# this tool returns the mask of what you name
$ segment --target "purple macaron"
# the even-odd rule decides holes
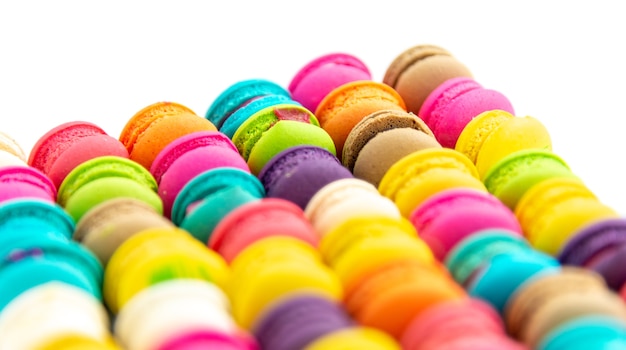
[[[313,195],[321,188],[332,181],[353,177],[352,173],[344,167],[335,155],[323,148],[311,145],[299,145],[284,150],[271,159],[261,170],[258,176],[266,191],[266,196],[285,199],[293,202],[304,209]]]
[[[558,255],[558,259],[563,265],[584,266],[588,263],[595,257],[606,251],[612,250],[619,246],[626,244],[626,218],[610,218],[595,222],[582,228],[582,229],[570,237]]]
[[[279,301],[259,318],[252,331],[262,349],[267,350],[277,350],[302,349],[315,340],[337,330],[353,326],[353,322],[349,316],[339,304],[321,295],[309,293],[297,293],[288,296]]]

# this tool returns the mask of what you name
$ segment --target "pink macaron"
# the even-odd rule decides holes
[[[321,101],[327,94],[335,88],[346,83],[361,80],[371,80],[372,76],[367,66],[358,58],[350,54],[337,52],[323,55],[316,58],[308,63],[299,70],[292,79],[288,87],[293,99],[301,104],[310,111],[314,112]]]
[[[444,190],[430,197],[419,205],[410,215],[410,219],[420,236],[430,247],[437,258],[443,260],[451,249],[464,238],[484,229],[505,229],[522,235],[522,229],[513,212],[493,195],[485,192],[467,188],[454,188]]]
[[[13,165],[0,168],[0,202],[13,199],[26,198],[35,198],[54,203],[56,202],[57,190],[49,177],[39,170],[33,167],[25,165]]]
[[[319,238],[311,224],[306,217],[303,210],[296,204],[282,198],[264,198],[262,199],[244,204],[229,212],[216,226],[209,240],[209,247],[221,254],[227,262],[231,262],[236,256],[248,246],[258,240],[272,236],[290,236],[309,244],[317,249]]]
[[[56,126],[39,138],[29,154],[28,164],[41,171],[48,176],[58,189],[64,179],[75,167],[88,160],[101,156],[111,155],[125,158],[129,157],[128,151],[118,139],[109,135],[100,127],[92,123],[84,121],[71,121]]]
[[[179,192],[191,179],[203,172],[220,167],[226,167],[237,168],[249,172],[249,167],[229,138],[221,132],[215,131],[200,131],[185,135],[168,144],[157,156],[151,166],[150,171],[158,184],[158,193],[163,202],[163,212],[166,217],[170,217],[173,204]]]
[[[466,77],[449,78],[429,94],[420,109],[418,114],[433,132],[436,138],[443,147],[454,148],[458,138],[467,123],[482,112],[499,109],[514,114],[513,106],[506,96],[497,91],[485,88],[472,78]]]

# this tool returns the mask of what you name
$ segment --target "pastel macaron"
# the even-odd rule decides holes
[[[294,100],[298,101],[306,108],[314,112],[322,99],[335,88],[349,82],[361,80],[371,80],[372,78],[370,70],[364,62],[354,55],[341,52],[332,52],[317,57],[307,63],[297,71],[289,83],[288,88]]]
[[[175,225],[183,227],[203,242],[207,242],[215,226],[226,213],[242,204],[265,197],[265,191],[262,184],[257,177],[247,171],[231,167],[219,167],[203,172],[194,177],[182,187],[173,204],[171,219]],[[225,197],[225,193],[234,197]]]
[[[43,200],[56,202],[57,190],[54,184],[46,174],[35,168],[25,164],[23,165],[7,165],[0,168],[0,202],[18,198],[35,198]]]
[[[460,134],[455,147],[459,151],[466,154],[475,164],[482,180],[485,175],[498,161],[514,152],[527,149],[552,150],[552,141],[549,133],[544,125],[538,119],[528,116],[518,117],[505,110],[488,110],[478,115],[469,121]]]
[[[376,187],[367,181],[355,178],[345,178],[330,182],[317,190],[306,206],[304,212],[307,218],[314,228],[318,236],[323,237],[342,223],[354,217],[366,217],[377,216],[393,218],[400,220],[401,216],[400,212],[396,205],[388,198],[380,195]]]
[[[215,284],[205,280],[180,278],[164,281],[140,292],[125,304],[116,317],[116,321],[113,328],[116,336],[123,347],[133,349],[157,349],[190,332],[211,331],[235,339],[241,332],[229,312],[230,302],[222,290]]]
[[[130,159],[137,162],[147,169],[151,167],[152,163],[163,148],[173,141],[182,136],[198,131],[217,131],[216,126],[208,120],[195,114],[192,110],[180,104],[171,102],[157,102],[145,107],[133,115],[125,124],[120,135],[119,139],[128,151]]]
[[[258,175],[264,165],[280,152],[288,148],[299,145],[315,145],[323,148],[336,155],[336,150],[331,138],[325,130],[321,128],[315,115],[303,107],[290,104],[281,104],[262,109],[251,116],[238,128],[232,139],[235,145],[246,162],[253,174]]]
[[[289,294],[277,300],[260,315],[252,328],[252,332],[263,349],[301,349],[326,335],[342,329],[354,326],[355,322],[350,317],[339,302],[317,294],[305,292]]]
[[[116,156],[99,156],[84,162],[77,166],[67,175],[59,188],[57,195],[57,202],[77,221],[93,207],[109,199],[123,197],[136,198],[153,207],[158,213],[162,213],[163,203],[157,193],[157,184],[151,173],[138,163],[130,159]]]
[[[67,241],[71,238],[75,230],[75,222],[64,209],[57,204],[52,202],[39,199],[27,198],[18,198],[0,203],[0,246],[4,249],[10,248],[13,244],[25,239],[31,239],[34,237],[50,237],[55,238],[61,241]]]
[[[433,195],[420,204],[411,214],[410,219],[420,236],[429,246],[438,260],[443,260],[459,241],[481,230],[490,229],[502,229],[522,235],[522,229],[514,213],[494,196],[486,192],[468,188],[453,188],[440,191]]]
[[[380,82],[369,80],[360,80],[343,84],[337,87],[327,94],[319,104],[314,113],[318,117],[321,127],[328,132],[334,143],[339,159],[342,156],[344,143],[353,127],[362,119],[374,112],[382,110],[391,110],[406,111],[406,106],[400,95],[393,89],[389,86]]]
[[[352,172],[355,177],[365,180],[377,186],[384,175],[391,165],[408,154],[426,148],[440,148],[441,146],[428,126],[415,114],[408,112],[393,110],[380,110],[365,117],[354,126],[348,135],[344,144],[342,158],[342,164]]]
[[[450,52],[442,47],[430,44],[421,44],[410,47],[398,54],[388,66],[383,77],[383,82],[396,90],[402,97],[406,104],[408,111],[418,114],[423,103],[431,92],[448,79],[459,77],[472,77],[470,70]]]
[[[119,197],[106,200],[90,209],[77,223],[72,235],[73,239],[82,244],[93,252],[105,267],[112,255],[123,242],[137,233],[147,229],[158,228],[171,228],[175,225],[162,215],[153,207],[141,200],[130,197]]]
[[[342,179],[353,178],[352,174],[340,163],[335,154],[322,147],[311,145],[296,145],[288,148],[275,155],[270,161],[266,163],[257,176],[263,185],[267,197],[286,199],[296,204],[304,209],[317,191],[329,183]]]
[[[221,130],[224,124],[229,120],[231,116],[255,101],[267,96],[282,96],[286,98],[290,98],[289,91],[273,81],[256,77],[255,79],[247,79],[238,81],[224,89],[210,105],[204,117]]]
[[[222,133],[217,131],[199,131],[182,136],[168,144],[157,156],[151,165],[150,170],[158,184],[158,193],[163,202],[163,215],[170,219],[173,203],[181,189],[194,177],[205,171],[220,167],[227,167],[238,168],[249,172],[249,167],[239,153],[231,140]]]
[[[50,177],[57,189],[69,172],[84,161],[100,156],[110,155],[129,158],[128,152],[122,143],[117,139],[109,135],[100,127],[90,122],[84,121],[73,121],[63,123],[51,129],[37,140],[29,155],[28,164],[40,170]]]
[[[550,350],[565,349],[580,350],[596,348],[609,348],[620,349],[626,347],[626,322],[610,317],[599,315],[590,315],[576,318],[570,321],[566,322],[555,328],[545,336],[537,346],[537,350]]]
[[[618,295],[607,288],[601,276],[592,271],[586,269],[573,267],[564,267],[560,273],[540,276],[523,285],[512,297],[505,311],[505,318],[509,332],[530,347],[535,348],[550,332],[566,322],[587,316],[601,316],[611,317],[626,323],[626,306]]]
[[[212,282],[222,289],[229,283],[230,275],[230,270],[222,257],[197,240],[187,232],[178,228],[150,228],[137,233],[124,241],[112,255],[104,272],[103,289],[104,301],[111,312],[116,314],[138,293],[162,282],[182,278],[197,279]]]
[[[337,277],[329,267],[324,264],[315,248],[299,239],[292,237],[278,235],[260,239],[249,245],[237,255],[230,265],[232,273],[232,277],[226,291],[232,303],[232,314],[238,324],[249,331],[267,309],[283,297],[304,291],[323,296],[331,300],[338,301],[343,297],[343,289]]]
[[[468,123],[474,118],[485,111],[496,110],[502,110],[514,114],[513,106],[506,96],[498,91],[485,88],[474,79],[467,77],[457,77],[446,80],[430,93],[417,113],[431,129],[439,142],[443,147],[454,148],[460,135]]]
[[[577,178],[568,165],[563,159],[553,152],[547,149],[537,148],[531,148],[513,152],[504,157],[492,165],[490,169],[484,174],[483,181],[487,190],[499,199],[513,211],[525,192],[537,184],[547,179],[559,177]]]
[[[102,303],[84,290],[62,282],[52,281],[32,288],[23,292],[10,302],[0,313],[0,332],[3,336],[0,342],[1,349],[48,349],[48,343],[55,341],[61,336],[69,334],[87,339],[96,344],[102,343],[102,349],[114,349],[116,348],[103,346],[111,341],[112,335],[109,330],[110,322],[109,317]]]
[[[306,346],[303,350],[322,350],[345,349],[389,350],[401,350],[400,346],[397,341],[385,332],[373,327],[361,326],[357,325],[352,327],[337,330],[321,337]]]
[[[378,190],[382,195],[391,199],[399,208],[403,216],[408,218],[411,214],[420,204],[431,196],[445,189],[458,187],[469,188],[487,192],[486,188],[480,180],[475,166],[466,156],[459,152],[448,148],[426,148],[409,154],[392,164],[379,183]]]
[[[228,263],[232,262],[241,251],[254,242],[266,237],[283,235],[293,237],[311,245],[313,249],[317,247],[319,239],[313,228],[300,207],[289,201],[278,198],[262,198],[262,199],[241,205],[226,214],[215,227],[207,245],[220,254]]]
[[[599,220],[619,217],[618,213],[612,208],[600,201],[594,193],[578,178],[566,177],[555,177],[540,182],[526,191],[519,201],[515,209],[515,214],[519,221],[525,236],[533,247],[543,252],[556,256],[572,235],[584,226]]]

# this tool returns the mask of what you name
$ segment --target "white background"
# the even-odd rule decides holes
[[[286,87],[297,70],[311,59],[326,53],[340,51],[355,55],[366,63],[377,81],[381,81],[387,66],[402,51],[418,44],[434,44],[446,48],[470,68],[475,78],[485,87],[500,91],[512,101],[517,115],[531,115],[541,120],[551,133],[554,149],[605,203],[626,214],[626,138],[624,134],[626,91],[626,13],[618,1],[358,1],[326,0],[308,1],[17,1],[0,0],[0,130],[15,138],[28,153],[38,138],[50,129],[64,122],[82,120],[93,122],[117,138],[128,119],[145,106],[162,100],[182,103],[202,116],[219,93],[236,81],[253,78],[269,79]]]

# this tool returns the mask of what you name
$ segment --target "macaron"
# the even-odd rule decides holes
[[[118,313],[113,330],[122,347],[132,349],[157,349],[165,343],[190,331],[211,330],[233,337],[239,330],[229,312],[230,304],[224,292],[213,283],[205,280],[180,278],[161,282],[136,294]]]
[[[73,241],[63,241],[53,237],[33,237],[29,239],[25,239],[12,243],[10,249],[1,253],[3,258],[0,267],[0,290],[4,291],[0,295],[0,311],[15,298],[30,289],[50,282],[56,281],[77,287],[90,294],[98,300],[102,299],[101,291],[102,287],[102,267],[96,257],[86,248]]]
[[[281,298],[291,294],[305,291],[324,296],[329,299],[336,301],[341,300],[343,292],[340,282],[331,269],[322,262],[315,248],[299,239],[286,236],[271,236],[256,241],[245,248],[234,260],[231,264],[232,277],[230,285],[226,289],[232,303],[232,314],[238,324],[249,331],[263,312],[275,302]]]
[[[471,119],[463,129],[454,148],[465,154],[475,163],[482,180],[486,173],[501,159],[514,152],[527,149],[552,150],[552,143],[550,135],[545,126],[537,119],[529,116],[517,117],[507,111],[501,110],[488,110]]]
[[[124,197],[135,198],[144,202],[151,206],[161,215],[163,208],[163,203],[157,193],[157,185],[155,180],[148,170],[133,160],[115,156],[100,156],[84,162],[72,170],[67,176],[59,188],[56,201],[77,221],[93,207],[109,199]]]
[[[194,177],[205,171],[219,167],[227,167],[238,168],[250,172],[249,168],[245,161],[238,152],[232,141],[219,131],[198,131],[178,138],[166,146],[157,156],[150,169],[158,184],[158,193],[163,203],[163,216],[171,218],[171,208],[176,197],[185,184]]]
[[[416,261],[429,264],[434,262],[434,255],[426,243],[418,237],[416,231],[409,221],[403,218],[395,219],[376,216],[368,217],[357,217],[345,221],[322,238],[318,248],[326,264],[330,266],[341,281],[346,292],[350,292],[363,279],[370,275],[380,267],[396,261],[405,260]]]
[[[376,187],[367,181],[355,178],[345,178],[330,182],[318,190],[311,198],[305,208],[304,212],[307,218],[314,228],[318,236],[323,237],[343,222],[354,217],[362,217],[379,216],[400,219],[401,215],[397,207],[389,198],[380,195]]]
[[[339,302],[320,295],[306,292],[289,294],[279,299],[266,308],[259,316],[252,328],[252,332],[262,349],[302,349],[319,338],[338,330],[354,326],[354,322],[345,311]]]
[[[232,262],[241,251],[254,242],[266,237],[282,235],[293,237],[311,245],[313,249],[317,247],[319,239],[313,228],[300,207],[289,201],[278,198],[262,198],[262,199],[241,205],[231,211],[216,225],[208,243],[209,247],[219,253],[228,263]]]
[[[446,256],[443,262],[446,267],[456,281],[464,287],[469,278],[494,256],[498,254],[518,250],[528,250],[532,248],[525,238],[517,232],[504,229],[486,229],[477,231],[456,243]]]
[[[238,108],[230,114],[220,127],[219,131],[223,133],[228,137],[232,139],[237,130],[246,120],[259,111],[266,108],[277,105],[290,104],[300,106],[302,105],[285,95],[281,94],[270,94],[257,97]]]
[[[225,287],[230,278],[230,270],[222,257],[194,238],[184,230],[177,228],[152,228],[140,232],[127,239],[113,254],[104,273],[103,293],[106,304],[113,314],[117,314],[124,306],[130,300],[138,293],[159,283],[173,279],[188,278],[209,281],[221,288]]]
[[[0,332],[3,336],[0,342],[0,349],[39,349],[62,335],[70,334],[87,338],[95,342],[100,342],[104,343],[110,339],[111,335],[109,331],[109,317],[100,301],[82,289],[65,283],[52,281],[29,289],[21,293],[4,308],[0,314]]]
[[[264,166],[259,173],[258,177],[263,185],[267,197],[286,199],[296,204],[304,209],[316,192],[326,185],[339,179],[354,178],[348,169],[342,166],[335,154],[325,148],[313,145],[300,145],[287,148],[276,155],[268,162]]]
[[[545,336],[537,346],[537,350],[546,350],[569,349],[575,350],[594,349],[621,349],[626,348],[626,323],[617,319],[600,315],[591,315],[577,318],[564,323],[554,329]]]
[[[626,218],[609,218],[600,220],[589,225],[584,226],[579,230],[572,234],[560,251],[557,256],[561,264],[574,266],[585,267],[596,258],[606,254],[613,255],[616,248],[626,244]]]
[[[431,130],[419,117],[412,113],[394,110],[380,110],[365,117],[354,126],[348,135],[344,144],[342,158],[342,164],[346,167],[358,178],[363,179],[377,186],[389,167],[403,157],[413,152],[427,148],[437,148],[441,147]]]
[[[558,177],[565,177],[576,178],[576,176],[571,170],[568,164],[560,157],[553,152],[547,149],[533,148],[535,149],[526,149],[513,152],[494,163],[484,176],[483,181],[487,190],[495,196],[512,210],[515,210],[517,204],[526,191],[543,180]]]
[[[37,350],[54,350],[58,349],[71,350],[121,350],[115,339],[111,336],[104,340],[95,339],[85,336],[73,334],[62,334],[41,345]]]
[[[0,151],[2,151],[13,156],[22,162],[27,164],[27,157],[25,153],[20,145],[13,137],[8,134],[4,132],[0,131]]]
[[[478,177],[478,173],[474,165],[466,156],[459,152],[448,148],[428,148],[410,153],[394,163],[385,174],[381,180],[378,189],[382,195],[391,199],[399,208],[403,216],[408,218],[415,209],[424,201],[431,196],[445,189],[461,187],[474,189],[487,192],[485,187]]]
[[[404,331],[400,340],[403,349],[413,349],[411,350],[445,348],[451,344],[467,346],[462,348],[471,348],[475,345],[481,349],[521,349],[525,348],[521,343],[517,343],[507,335],[503,321],[495,309],[489,304],[477,298],[468,297],[439,303],[427,309],[412,319],[410,323]]]
[[[605,283],[597,273],[583,268],[564,266],[559,273],[544,275],[531,279],[520,287],[511,297],[504,310],[504,317],[508,331],[511,335],[530,345],[530,338],[535,338],[534,344],[539,336],[530,334],[540,332],[549,332],[556,324],[548,325],[544,321],[536,318],[544,312],[540,310],[555,300],[576,293],[584,294],[589,297],[600,294],[604,295],[607,291]],[[572,304],[567,312],[573,315],[577,313],[574,309],[583,310],[584,306]],[[545,327],[538,327],[540,322]]]
[[[4,243],[0,245],[5,247],[10,245],[9,239],[15,240],[15,237],[8,238],[14,235],[26,236],[38,234],[57,237],[62,240],[71,238],[75,229],[75,222],[58,204],[38,199],[17,198],[0,203],[0,238]]]
[[[442,147],[455,148],[457,140],[467,124],[474,118],[485,111],[496,110],[502,110],[514,114],[513,106],[506,96],[498,91],[485,88],[473,78],[461,76],[449,79],[442,83],[430,93],[417,113],[431,129]]]
[[[119,139],[127,149],[130,159],[140,164],[147,169],[150,169],[152,163],[161,150],[171,142],[182,136],[199,131],[217,131],[216,126],[208,120],[197,115],[187,107],[169,102],[158,102],[144,108],[131,117],[124,126]]]
[[[322,100],[327,95],[335,88],[349,82],[363,80],[371,80],[372,78],[370,70],[362,60],[352,54],[341,52],[333,52],[319,56],[308,62],[298,70],[289,83],[288,87],[293,99],[299,102],[306,108],[314,112]]]
[[[348,135],[354,126],[363,118],[374,112],[382,110],[391,110],[406,111],[406,106],[400,95],[391,87],[383,83],[370,80],[360,80],[343,84],[335,88],[326,95],[319,104],[314,113],[318,118],[321,126],[331,137],[334,143],[339,159],[343,153],[343,146]]]
[[[372,327],[360,326],[355,326],[335,331],[319,338],[304,348],[303,350],[322,350],[345,349],[380,350],[401,350],[400,346],[397,341],[384,331]]]
[[[623,244],[613,249],[615,250],[610,253],[602,254],[594,258],[591,262],[586,265],[586,267],[600,274],[606,282],[608,287],[615,292],[619,292],[624,285],[626,285],[626,275],[621,267],[622,262],[626,257],[626,245]]]
[[[248,79],[238,81],[230,86],[220,93],[216,99],[210,105],[204,117],[217,127],[221,128],[225,121],[238,110],[253,102],[257,99],[267,96],[282,96],[290,98],[290,92],[275,82],[265,79]]]
[[[542,252],[531,249],[522,249],[520,250],[511,250],[496,254],[482,264],[466,282],[465,287],[469,295],[479,298],[488,302],[503,316],[507,304],[513,295],[525,282],[543,275],[560,273],[561,267],[558,261],[553,257]]]
[[[124,145],[116,138],[107,134],[102,128],[90,122],[84,121],[70,121],[58,125],[47,132],[37,140],[29,155],[28,164],[48,175],[57,189],[69,172],[83,162],[96,157],[110,155],[128,158],[129,154]]]
[[[522,229],[514,213],[494,196],[486,192],[468,188],[449,188],[441,191],[431,196],[419,205],[411,214],[410,219],[420,236],[429,246],[438,260],[444,260],[449,252],[461,240],[481,230],[490,229],[501,229],[523,235]]]
[[[410,47],[398,54],[388,66],[383,77],[383,82],[396,90],[402,97],[406,104],[408,111],[418,114],[422,105],[430,93],[447,80],[456,77],[472,77],[470,70],[447,50],[440,46],[429,44],[421,44]]]
[[[525,235],[534,248],[552,255],[557,255],[569,238],[582,227],[598,220],[609,218],[615,218],[619,216],[616,211],[600,201],[596,196],[583,182],[576,178],[566,177],[558,177],[543,180],[525,192],[516,206],[515,213]]]
[[[48,201],[55,202],[57,194],[57,190],[49,177],[39,170],[33,167],[26,165],[8,165],[0,168],[0,203],[9,200],[17,198],[35,198]]]
[[[217,202],[207,202],[205,208],[203,200],[208,199],[222,191],[230,188],[239,187],[251,196],[255,198],[261,198],[265,196],[265,192],[263,186],[257,177],[248,172],[238,168],[226,167],[218,167],[201,173],[193,178],[185,184],[177,196],[173,204],[171,219],[175,225],[180,225],[184,222],[188,225],[201,225],[198,221],[203,219],[198,215],[219,205]],[[196,231],[196,237],[202,237],[211,235],[208,231]],[[224,216],[216,212],[212,222],[216,223]],[[230,208],[233,208],[242,203],[242,201],[235,201]]]
[[[412,320],[423,312],[440,303],[465,298],[466,293],[449,275],[441,265],[405,259],[382,265],[359,283],[345,298],[345,307],[355,320],[362,325],[383,330],[399,341]]]
[[[126,197],[120,197],[106,200],[90,209],[77,223],[72,237],[93,252],[105,267],[112,255],[123,242],[137,233],[147,229],[158,228],[171,228],[175,225],[156,211],[153,207],[138,199]]]
[[[11,152],[0,149],[0,167],[9,166],[26,166],[28,165],[26,161],[20,158]]]
[[[240,335],[235,336],[214,330],[204,329],[206,330],[190,330],[181,334],[181,335],[172,337],[160,345],[157,350],[193,350],[210,349],[233,350],[260,350],[256,340],[246,332]]]

